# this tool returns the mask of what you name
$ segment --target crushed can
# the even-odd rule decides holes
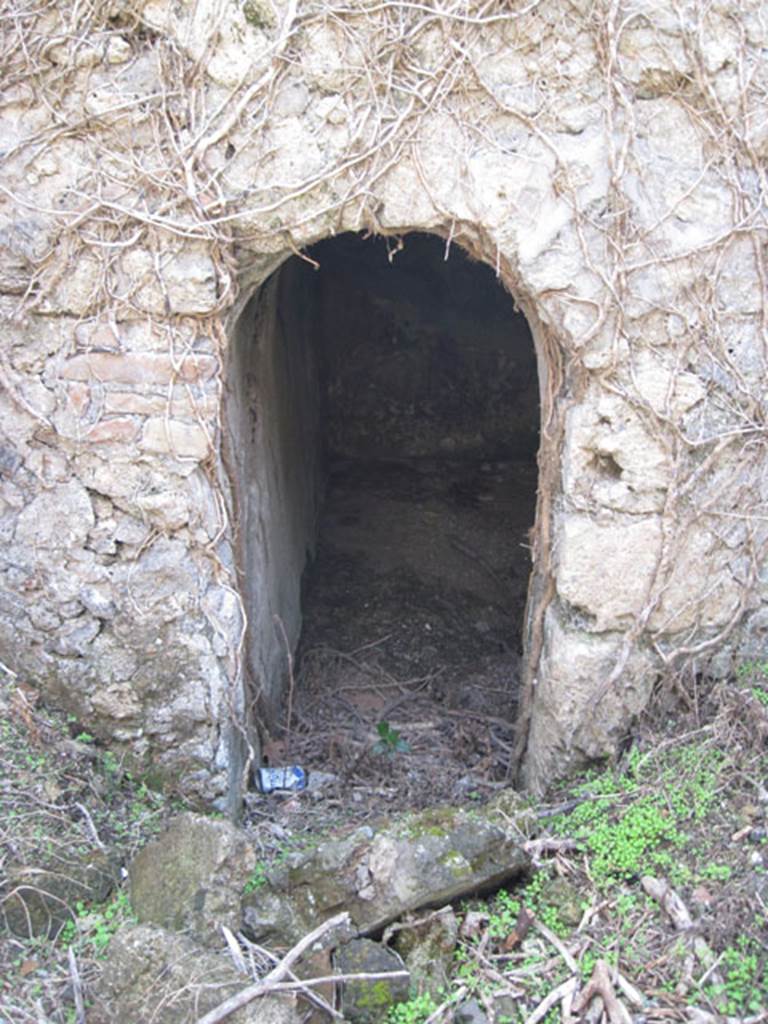
[[[307,788],[308,776],[306,770],[299,766],[293,765],[284,767],[264,767],[257,769],[256,774],[258,786],[262,793],[269,793],[283,791],[290,791],[295,792]]]

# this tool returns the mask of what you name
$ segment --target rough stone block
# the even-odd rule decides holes
[[[224,925],[237,933],[241,916],[240,899],[243,888],[256,863],[255,854],[243,834],[227,821],[215,820],[188,812],[176,819],[165,833],[142,849],[129,866],[131,902],[140,922],[156,924],[174,931],[188,930],[205,944],[219,944],[221,940],[220,926]]]
[[[738,607],[742,592],[742,580],[748,573],[745,563],[739,566],[739,556],[722,547],[715,535],[709,531],[700,527],[687,529],[680,538],[678,551],[672,567],[671,575],[664,588],[657,608],[650,618],[649,626],[667,633],[679,633],[698,624],[705,627],[721,627],[729,621]],[[702,606],[698,598],[703,592],[708,595]]]
[[[106,412],[120,414],[134,414],[146,416],[169,416],[174,419],[195,419],[200,416],[205,417],[214,415],[216,408],[215,396],[208,394],[188,394],[185,388],[174,388],[174,395],[169,399],[167,394],[149,394],[132,391],[109,391],[104,396],[104,408]]]
[[[613,396],[592,396],[569,411],[566,423],[566,441],[564,465],[564,483],[568,493],[594,505],[632,513],[659,512],[663,506],[665,489],[669,484],[671,468],[668,453],[644,426],[639,417],[626,402]]]
[[[175,255],[163,256],[157,261],[153,254],[143,249],[135,249],[124,254],[122,267],[132,304],[147,312],[159,315],[167,314],[190,315],[209,313],[217,304],[217,279],[216,268],[210,256],[193,245],[187,250]]]
[[[442,992],[448,991],[456,946],[458,942],[459,922],[452,908],[447,906],[421,924],[414,924],[397,932],[394,939],[394,946],[403,958],[410,973],[412,986],[419,994],[427,992],[438,1001]]]
[[[127,720],[136,721],[141,719],[142,706],[134,689],[129,684],[117,684],[97,691],[92,695],[91,702],[94,711],[99,715],[115,721],[123,721]]]
[[[206,433],[199,425],[157,417],[153,417],[145,422],[140,445],[143,450],[159,453],[166,453],[181,457],[187,457],[199,460],[205,459],[210,450],[210,442]]]
[[[622,633],[591,634],[567,627],[564,614],[555,606],[549,606],[545,624],[546,641],[537,681],[538,698],[534,706],[529,735],[529,754],[525,768],[525,785],[537,793],[545,791],[555,779],[581,769],[587,764],[610,755],[625,732],[627,722],[642,709],[650,695],[657,674],[648,653],[635,648],[628,653],[619,677],[612,686],[605,686],[623,655]]]
[[[137,1024],[151,1021],[155,1024],[187,1024],[200,1018],[253,982],[249,975],[240,973],[234,968],[229,953],[213,953],[202,948],[188,937],[174,934],[160,927],[144,924],[121,928],[111,941],[103,974],[98,983],[95,1006],[89,1012],[89,1020],[96,1024]],[[276,995],[257,999],[226,1018],[229,1024],[301,1024],[304,1018],[293,995]]]
[[[388,1012],[396,1003],[406,1001],[409,996],[409,978],[407,972],[403,977],[375,981],[363,979],[345,982],[343,986],[342,1007],[345,1018],[353,1024],[381,1024]],[[397,953],[378,942],[364,938],[353,940],[339,949],[334,957],[334,965],[338,973],[353,974],[395,972],[404,970],[403,962]]]
[[[50,648],[53,652],[63,657],[84,657],[88,652],[90,645],[99,633],[101,628],[99,621],[88,616],[78,615],[62,627],[54,637],[51,643]]]
[[[446,808],[436,808],[397,819],[376,833],[364,828],[343,839],[331,839],[272,873],[267,885],[244,897],[244,921],[256,938],[289,945],[343,907],[350,913],[353,925],[359,933],[371,934],[404,913],[428,905],[440,906],[469,893],[494,889],[526,873],[529,859],[508,831],[496,824],[493,811]]]
[[[74,914],[76,901],[82,901],[99,903],[105,900],[116,883],[117,875],[116,867],[108,855],[100,851],[94,851],[61,865],[53,866],[6,864],[0,889],[0,923],[15,934],[27,938],[42,936],[53,939]]]
[[[139,495],[135,501],[149,522],[153,525],[167,531],[178,529],[187,523],[190,517],[189,503],[186,495],[180,492],[167,490],[158,493]]]
[[[89,531],[94,525],[95,520],[91,501],[85,488],[77,481],[73,479],[41,493],[20,513],[14,539],[16,544],[33,552],[38,549],[69,549],[84,545]]]
[[[648,596],[661,548],[662,530],[660,519],[655,516],[630,516],[618,515],[610,522],[600,522],[585,514],[571,513],[563,517],[559,544],[560,556],[556,579],[559,596],[592,620],[592,628],[598,632],[626,627],[640,612]]]
[[[207,355],[190,355],[176,362],[166,355],[155,353],[133,353],[91,352],[74,356],[63,365],[59,376],[66,380],[85,381],[97,380],[106,383],[119,383],[129,385],[166,385],[173,380],[190,383],[209,379],[216,372],[216,359]]]
[[[139,424],[133,417],[112,417],[99,421],[84,433],[84,440],[92,444],[130,444],[137,438],[139,431]]]

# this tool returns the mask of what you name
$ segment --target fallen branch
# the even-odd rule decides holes
[[[641,884],[646,893],[656,900],[669,917],[677,931],[692,933],[694,924],[689,911],[679,896],[665,880],[645,875],[641,880]],[[701,935],[689,934],[688,942],[696,958],[705,969],[704,973],[697,983],[691,976],[691,980],[700,989],[709,977],[718,986],[722,985],[722,977],[717,970],[719,960]],[[724,1002],[722,995],[714,999],[722,1010]]]
[[[451,907],[442,907],[422,917],[414,920],[406,920],[390,924],[385,930],[381,939],[382,944],[387,945],[394,934],[402,930],[415,930],[438,919],[451,911]]]
[[[409,971],[404,969],[396,971],[335,973],[334,974],[282,982],[277,982],[271,985],[269,992],[287,992],[301,990],[309,986],[333,983],[342,983],[352,981],[375,981],[409,977]]]
[[[548,837],[529,840],[523,843],[523,850],[534,859],[538,859],[544,853],[554,853],[571,852],[578,849],[579,844],[576,840],[567,838],[559,839]]]
[[[637,1009],[641,1009],[646,1005],[647,1001],[641,992],[622,975],[621,973],[617,972],[616,977],[616,982],[623,995]]]
[[[196,1024],[216,1024],[243,1006],[275,989],[298,959],[321,938],[332,930],[349,924],[350,918],[346,911],[326,921],[300,940],[264,978],[221,1003],[198,1020]],[[296,983],[287,983],[294,987]]]
[[[73,947],[69,945],[68,952],[68,963],[75,1007],[75,1016],[76,1024],[85,1024],[86,1019],[83,995],[82,984]]]
[[[605,960],[597,959],[592,976],[586,987],[583,991],[575,1006],[575,1011],[579,1013],[584,1012],[592,1000],[598,996],[602,999],[609,1021],[613,1024],[632,1024],[631,1016],[626,1008],[616,995],[610,976],[609,968]]]
[[[239,973],[248,974],[248,967],[239,944],[237,940],[229,928],[224,925],[220,925],[222,932],[235,967]]]
[[[689,912],[682,900],[666,881],[649,876],[644,876],[641,880],[641,884],[645,892],[659,903],[678,931],[687,931],[693,927],[693,922]]]
[[[436,1024],[444,1012],[452,1005],[458,1005],[467,993],[466,986],[461,986],[450,996],[445,1000],[429,1015],[424,1024]]]
[[[543,1019],[552,1008],[560,1002],[573,995],[578,984],[578,977],[571,977],[551,991],[538,1005],[526,1019],[524,1024],[536,1024]]]
[[[579,975],[579,967],[575,959],[556,935],[538,919],[533,920],[533,926],[539,934],[555,948],[562,958],[573,975]]]
[[[331,1018],[337,1020],[343,1020],[343,1015],[335,1010],[325,998],[318,992],[313,991],[309,984],[317,984],[319,978],[310,976],[308,982],[298,977],[294,971],[289,971],[287,976],[290,981],[302,984],[302,992],[306,999],[326,1013]],[[245,944],[251,951],[255,950],[265,961],[277,964],[280,958],[267,949],[249,941],[239,933],[238,937],[241,943]],[[334,976],[334,982],[339,980],[338,976]]]

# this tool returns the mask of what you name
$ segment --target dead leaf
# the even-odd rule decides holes
[[[712,895],[702,884],[692,889],[691,896],[692,901],[699,904],[709,904],[712,900]]]
[[[263,757],[267,765],[277,766],[281,764],[285,756],[286,748],[285,741],[277,738],[271,738],[263,745],[262,752]]]
[[[26,959],[21,965],[20,970],[20,974],[24,977],[32,973],[39,968],[40,965],[38,961],[34,959]]]
[[[370,689],[353,691],[347,695],[348,701],[358,710],[364,712],[372,712],[377,713],[381,711],[385,705],[385,700],[381,695]]]
[[[534,919],[534,915],[527,907],[523,906],[520,909],[515,927],[508,935],[502,944],[502,951],[506,953],[510,952],[522,943],[528,932]]]

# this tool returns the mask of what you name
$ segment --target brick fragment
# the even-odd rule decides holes
[[[140,444],[141,448],[147,451],[172,454],[178,456],[195,458],[202,461],[208,454],[210,445],[205,431],[198,425],[153,416],[145,422]]]
[[[85,436],[88,442],[93,444],[104,443],[129,443],[135,440],[139,432],[139,424],[133,417],[114,417],[101,420],[88,430]]]
[[[180,388],[181,394],[175,395],[170,399],[165,395],[140,393],[136,391],[110,391],[104,395],[104,408],[108,413],[128,413],[146,416],[164,416],[169,414],[173,419],[193,419],[199,416],[206,417],[213,415],[216,403],[213,395],[189,396]]]
[[[131,353],[121,354],[106,352],[90,352],[75,356],[67,361],[61,371],[61,377],[67,380],[85,381],[98,380],[105,383],[144,384],[167,384],[174,379],[188,383],[209,380],[216,372],[216,359],[207,355],[189,355],[175,366],[169,355],[154,353]]]

